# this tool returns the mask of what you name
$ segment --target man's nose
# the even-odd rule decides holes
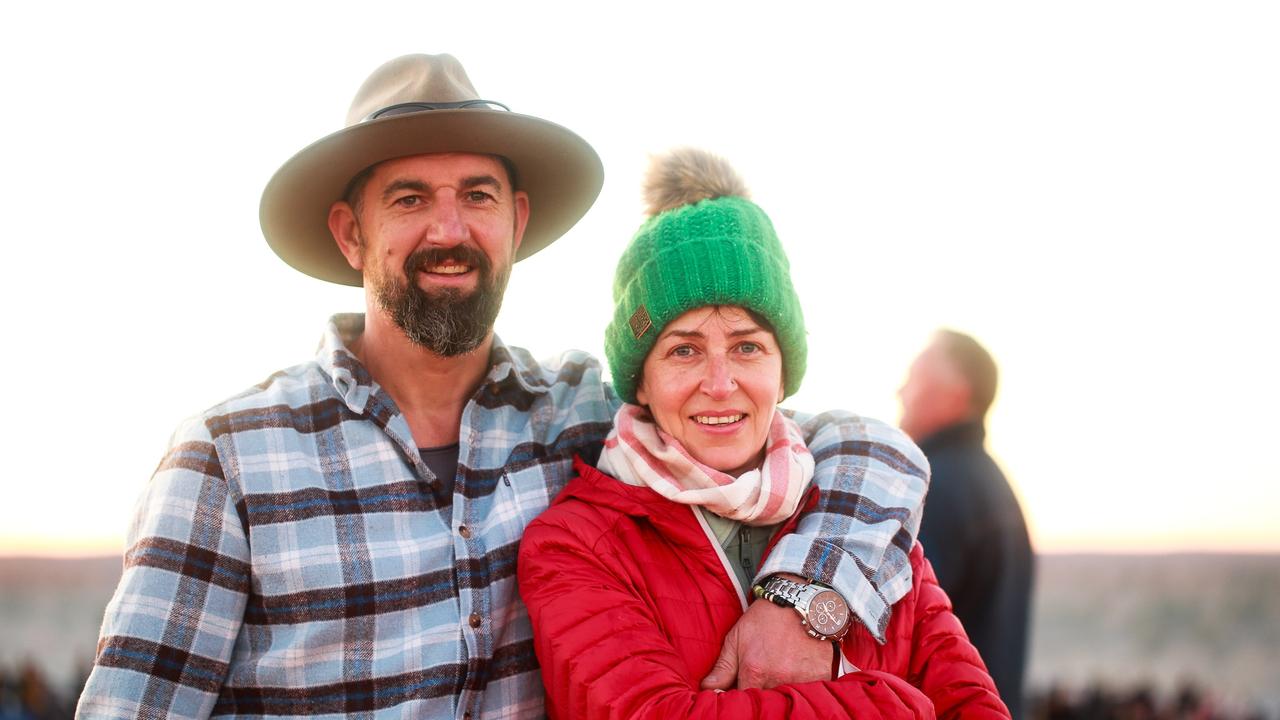
[[[430,211],[429,222],[426,232],[426,240],[434,245],[452,247],[468,239],[468,229],[463,220],[457,194],[452,188],[443,187],[438,190]]]
[[[713,356],[708,359],[702,383],[702,390],[705,394],[714,399],[723,399],[732,394],[737,387],[733,374],[733,369],[730,364],[724,357]]]

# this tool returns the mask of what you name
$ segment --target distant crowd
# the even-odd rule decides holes
[[[16,669],[0,666],[0,720],[60,720],[73,718],[76,702],[88,674],[89,662],[84,663],[84,671],[78,676],[78,680],[66,686],[55,686],[33,661],[28,660]]]
[[[1241,709],[1222,707],[1216,698],[1188,682],[1171,693],[1160,693],[1153,686],[1144,684],[1125,687],[1108,687],[1096,683],[1074,693],[1058,685],[1032,693],[1027,702],[1030,720],[1266,720],[1269,715],[1260,708]]]

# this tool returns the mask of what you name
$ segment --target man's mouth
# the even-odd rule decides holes
[[[740,421],[745,415],[738,413],[736,414],[718,416],[696,415],[693,418],[695,422],[699,424],[712,426],[729,424]]]
[[[425,267],[424,271],[432,274],[455,275],[465,274],[473,269],[470,265],[452,264],[446,264],[442,265],[434,265]]]

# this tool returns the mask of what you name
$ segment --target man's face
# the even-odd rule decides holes
[[[349,207],[354,248],[342,247],[352,265],[363,272],[366,291],[371,292],[379,308],[415,343],[441,356],[455,356],[478,348],[492,330],[528,214],[527,195],[513,191],[507,171],[498,159],[481,154],[432,154],[395,159],[376,166],[361,191],[355,209],[338,202],[331,214],[331,225],[340,205]]]
[[[969,415],[970,390],[968,384],[946,356],[944,351],[935,341],[916,358],[910,367],[906,381],[897,393],[903,408],[899,426],[914,440],[919,441],[948,426],[966,419]]]

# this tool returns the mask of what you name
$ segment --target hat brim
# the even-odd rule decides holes
[[[599,156],[587,142],[565,127],[531,116],[491,110],[457,109],[405,114],[361,123],[331,134],[298,152],[275,173],[264,190],[260,205],[260,223],[267,242],[276,254],[295,269],[322,280],[353,286],[362,286],[362,274],[349,266],[327,227],[330,205],[341,198],[350,180],[365,168],[390,159],[421,154],[455,152],[499,155],[508,158],[517,170],[518,184],[530,197],[530,217],[516,260],[527,258],[555,241],[581,219],[593,204],[603,185],[603,168]]]

